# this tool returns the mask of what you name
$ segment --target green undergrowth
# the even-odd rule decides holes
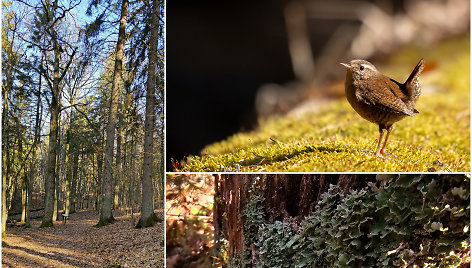
[[[382,72],[400,81],[404,81],[413,67],[411,58],[425,57],[427,65],[420,79],[423,91],[415,108],[421,112],[414,117],[406,118],[396,123],[387,145],[387,154],[385,160],[373,156],[379,136],[378,126],[363,119],[351,108],[346,99],[339,99],[322,106],[283,116],[274,116],[260,122],[258,129],[247,133],[238,133],[223,141],[208,145],[202,152],[201,156],[189,157],[185,166],[178,171],[203,172],[225,171],[278,172],[346,172],[350,171],[383,172],[413,172],[470,171],[470,98],[469,35],[450,40],[432,49],[407,48],[393,56],[384,66],[377,66]]]
[[[470,245],[469,233],[470,217],[470,178],[460,175],[456,176],[438,175],[404,175],[372,184],[362,189],[354,190],[344,193],[340,187],[331,185],[328,191],[323,194],[313,213],[307,217],[297,227],[290,221],[265,222],[261,196],[253,192],[244,210],[244,233],[245,251],[230,259],[229,267],[243,267],[252,262],[257,267],[412,267],[463,267],[467,262]]]

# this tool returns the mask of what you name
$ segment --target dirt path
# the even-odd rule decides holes
[[[72,214],[69,221],[65,224],[56,221],[53,227],[45,228],[39,228],[40,220],[32,221],[32,228],[26,229],[22,227],[7,227],[7,237],[2,239],[2,267],[96,267],[111,266],[120,267],[163,267],[164,256],[163,239],[164,226],[161,222],[152,228],[140,229],[134,229],[134,224],[139,219],[139,215],[135,214],[133,219],[130,215],[124,215],[124,211],[114,211],[114,216],[117,221],[111,225],[99,228],[92,227],[99,221],[99,216],[94,211],[88,210]]]

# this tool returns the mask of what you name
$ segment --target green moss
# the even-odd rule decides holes
[[[260,122],[258,130],[247,133],[238,133],[227,139],[207,146],[199,157],[189,157],[181,171],[201,172],[226,171],[274,171],[287,172],[296,171],[307,172],[390,171],[394,172],[429,171],[470,171],[470,97],[469,36],[462,36],[444,43],[433,49],[407,48],[392,57],[389,63],[390,68],[378,66],[383,72],[401,80],[406,78],[405,70],[411,69],[411,57],[425,57],[428,65],[420,80],[424,92],[415,107],[421,112],[415,117],[405,119],[396,123],[386,148],[387,158],[383,159],[372,156],[378,141],[378,127],[358,116],[345,99],[336,100],[322,107],[301,113],[272,117]]]
[[[43,221],[40,226],[40,228],[52,227],[53,225],[52,219],[51,221],[47,221],[45,222]]]
[[[151,216],[144,220],[141,217],[140,219],[135,227],[136,228],[145,228],[154,226],[156,223],[164,221],[160,218],[158,218],[156,214],[152,214]]]
[[[113,223],[116,220],[113,217],[112,215],[112,217],[106,220],[101,220],[95,225],[93,226],[96,227],[97,227],[97,228],[105,226]]]

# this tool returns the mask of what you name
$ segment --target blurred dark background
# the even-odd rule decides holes
[[[262,1],[168,1],[167,6],[167,64],[166,68],[167,100],[167,137],[167,159],[173,158],[179,160],[188,154],[198,155],[203,146],[226,137],[240,130],[248,130],[256,126],[256,115],[254,104],[257,87],[268,82],[282,83],[293,80],[282,12],[285,1],[278,0]]]
[[[469,0],[453,0],[431,1],[424,0],[320,1],[261,0],[219,1],[204,0],[200,1],[176,0],[167,2],[166,31],[167,36],[166,75],[166,136],[167,170],[172,171],[174,166],[171,160],[180,161],[186,156],[199,154],[205,145],[221,140],[237,132],[250,130],[257,126],[257,119],[276,113],[284,114],[308,99],[342,97],[344,93],[342,84],[345,73],[338,63],[355,58],[372,59],[389,53],[405,44],[414,42],[418,45],[431,45],[442,37],[463,32],[469,29]]]

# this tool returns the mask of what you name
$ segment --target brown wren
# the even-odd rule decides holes
[[[378,124],[380,135],[376,151],[374,156],[380,156],[384,154],[386,145],[394,123],[408,116],[416,116],[413,114],[419,112],[413,107],[421,93],[419,82],[419,76],[424,67],[424,59],[421,59],[408,78],[405,83],[402,84],[384,75],[376,69],[374,65],[367,61],[363,60],[353,60],[348,64],[340,63],[347,68],[347,73],[345,83],[345,89],[347,100],[358,114],[365,119],[371,122]],[[381,146],[382,141],[385,131],[387,132],[383,146]]]

